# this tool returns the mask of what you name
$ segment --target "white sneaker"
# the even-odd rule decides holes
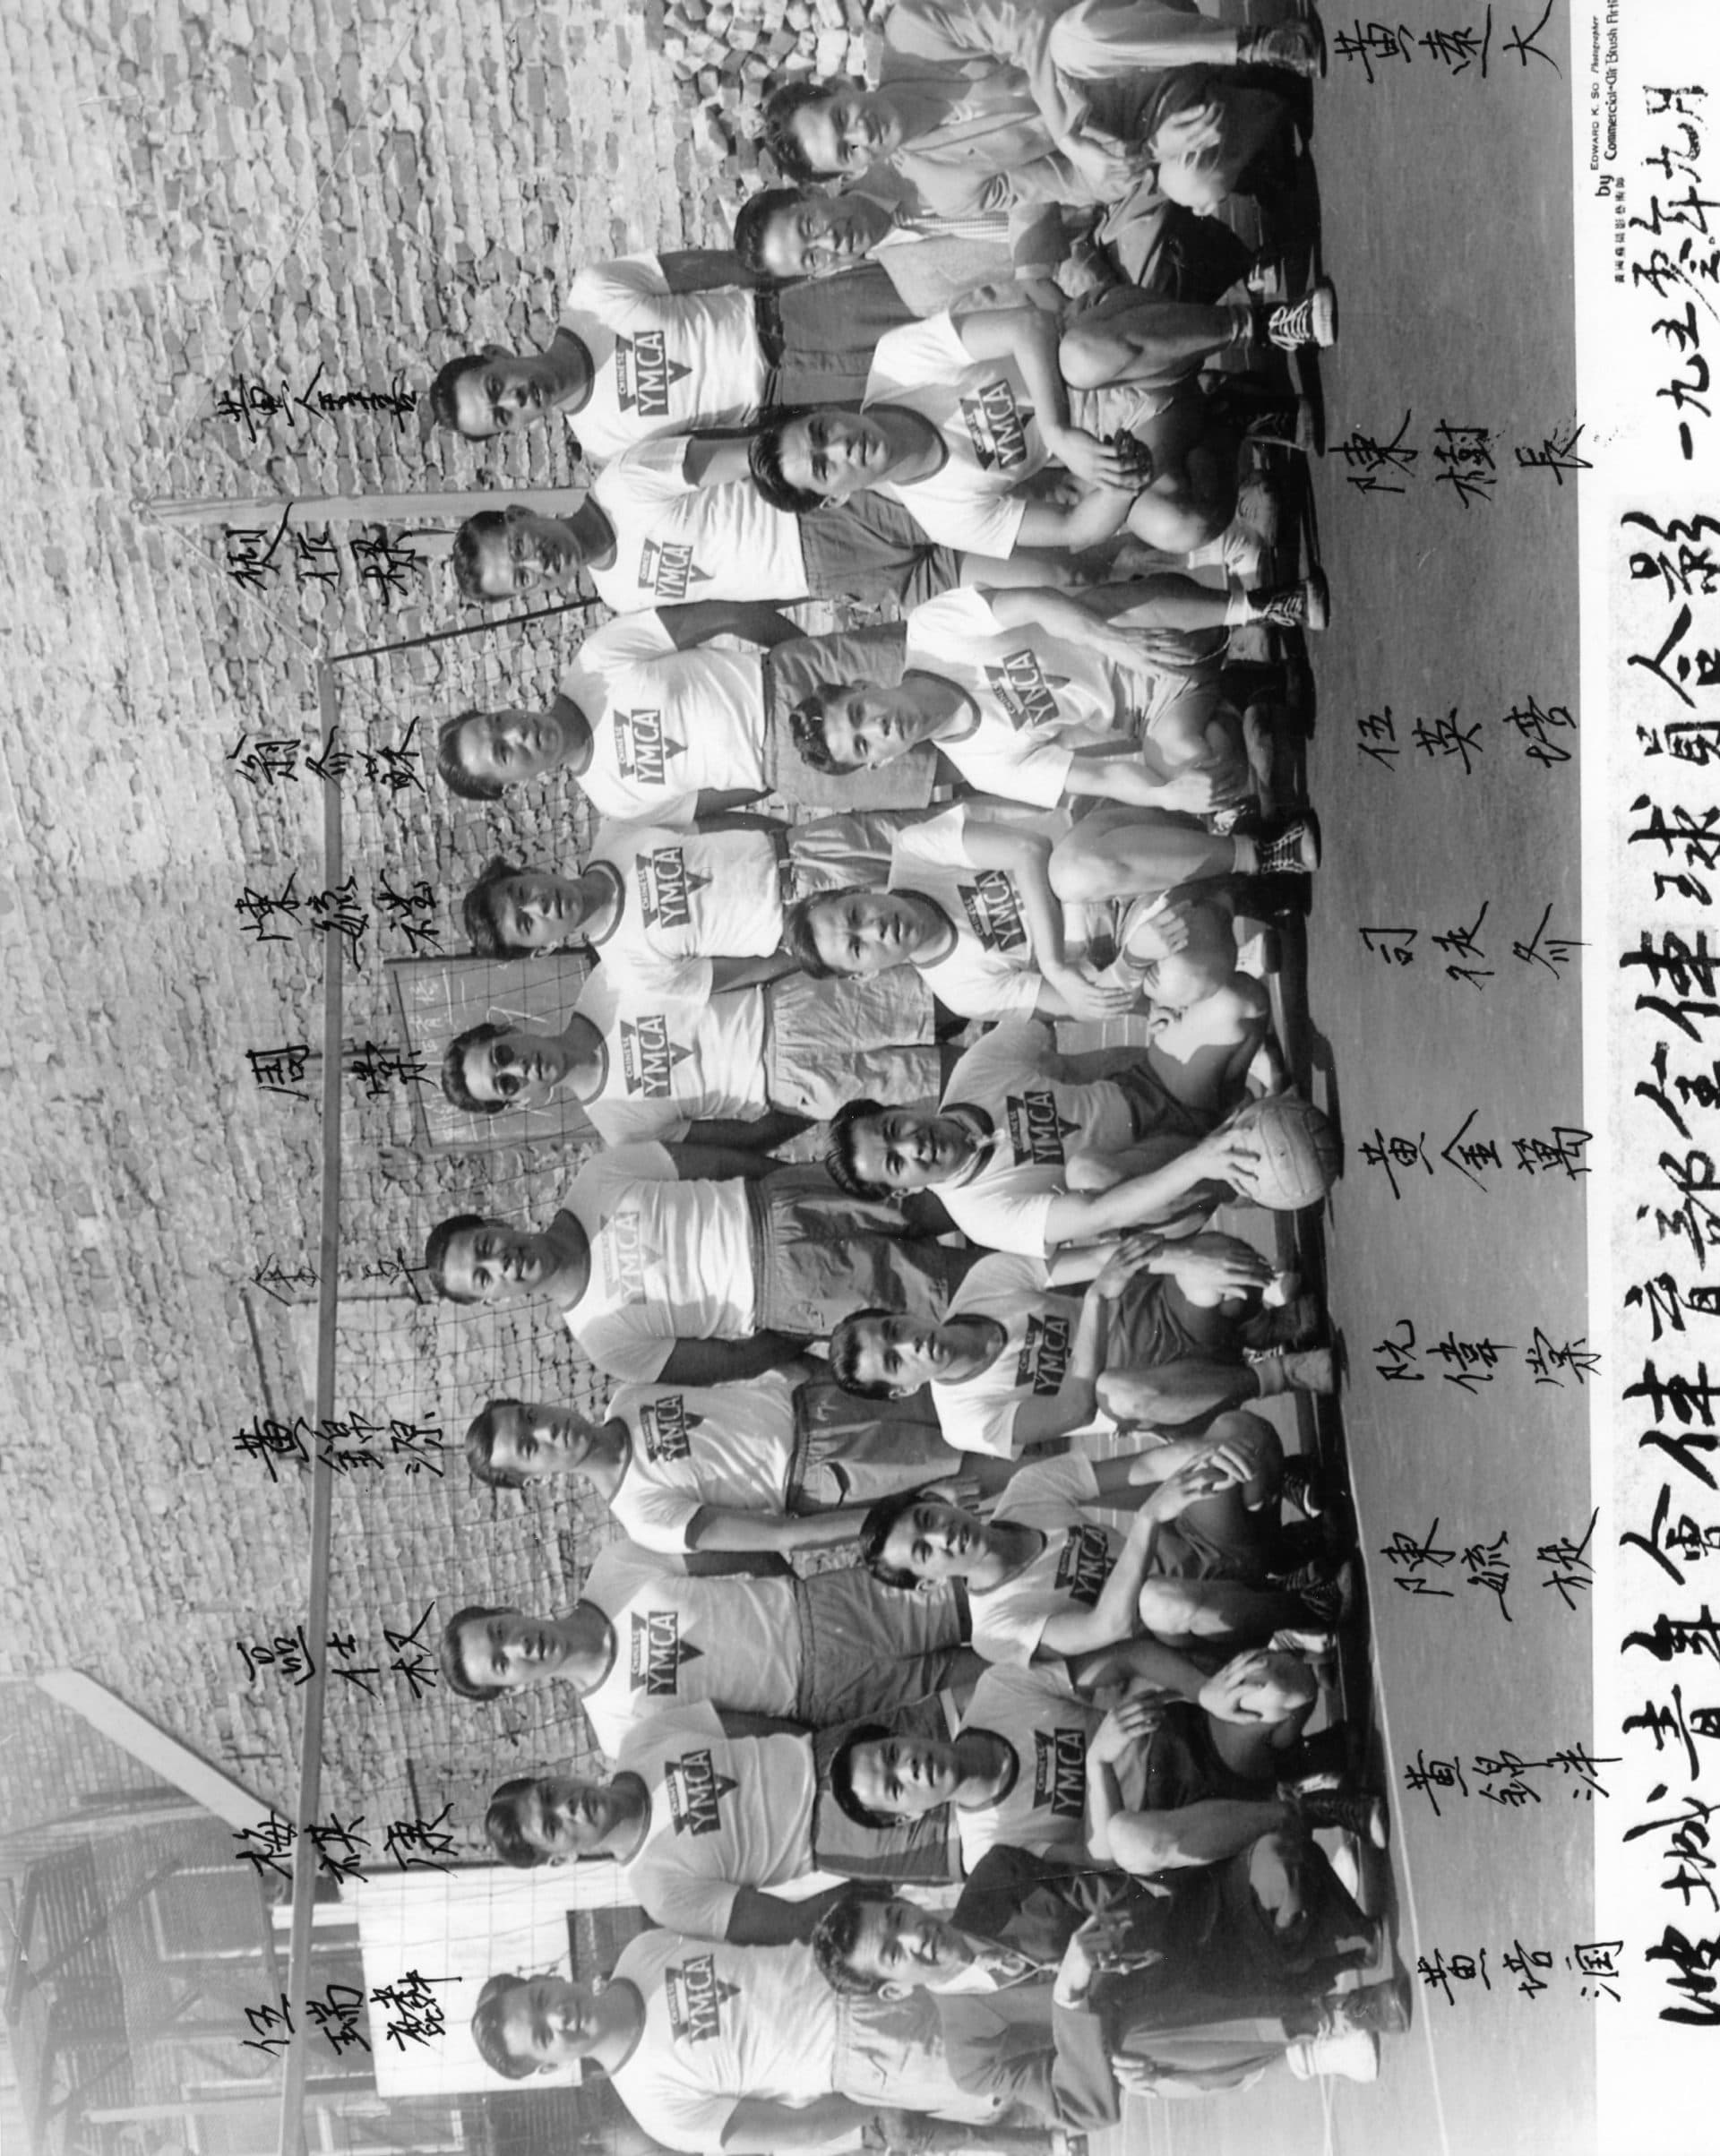
[[[1305,2039],[1289,2047],[1286,2056],[1292,2075],[1303,2081],[1320,2076],[1345,2078],[1358,2083],[1371,2083],[1377,2079],[1379,2067],[1379,2040],[1366,2031],[1352,2030],[1343,2034]]]

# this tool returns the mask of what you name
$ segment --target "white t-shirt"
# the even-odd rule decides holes
[[[591,946],[617,978],[635,989],[687,1001],[701,1001],[712,993],[711,958],[767,957],[780,945],[783,926],[782,870],[769,832],[747,829],[712,833],[636,823],[603,826],[594,837],[591,858],[608,863],[621,877],[625,895],[618,920],[607,936]]]
[[[1062,1662],[1028,1669],[999,1668],[984,1672],[976,1684],[961,1728],[987,1730],[1005,1739],[1017,1753],[1018,1771],[1012,1788],[998,1804],[980,1809],[955,1808],[964,1867],[969,1876],[988,1849],[1000,1844],[1043,1855],[1084,1848],[1085,1756],[1088,1743],[1104,1714],[1076,1695]]]
[[[753,1274],[754,1242],[745,1181],[676,1179],[673,1161],[660,1144],[630,1145],[587,1162],[567,1188],[562,1205],[580,1222],[591,1249],[588,1288],[563,1318],[578,1348],[598,1367],[614,1377],[649,1382],[658,1378],[677,1339],[748,1338],[757,1327]]]
[[[690,823],[701,790],[763,790],[765,717],[761,654],[757,650],[678,649],[658,614],[649,612],[608,623],[587,637],[561,687],[589,720],[593,745],[591,762],[577,781],[601,818],[657,823]]]
[[[773,600],[787,604],[810,597],[797,517],[769,507],[749,481],[696,488],[682,476],[687,440],[677,435],[654,438],[617,457],[598,476],[590,493],[615,531],[616,554],[611,566],[588,571],[599,596],[615,612],[625,614],[668,604],[705,600]]]
[[[596,965],[582,987],[574,1009],[602,1032],[607,1058],[602,1088],[583,1109],[606,1144],[614,1147],[639,1140],[678,1141],[696,1119],[756,1118],[767,1106],[764,1064],[765,1032],[762,991],[736,989],[697,1002],[651,993],[606,962]]]
[[[567,288],[563,321],[590,351],[594,370],[592,391],[583,409],[567,416],[589,459],[604,460],[657,434],[684,433],[695,425],[736,422],[762,401],[767,371],[756,331],[754,295],[742,288],[671,295],[658,256],[645,253],[581,269]]]
[[[964,843],[968,808],[959,803],[942,814],[902,829],[892,838],[888,888],[923,890],[939,903],[957,930],[951,951],[936,962],[916,962],[933,993],[950,1009],[967,1017],[993,1019],[1032,1015],[1041,982],[1014,879],[1003,870],[976,871]]]
[[[1062,1388],[1079,1317],[1082,1298],[1049,1288],[1045,1264],[1038,1258],[997,1254],[976,1263],[951,1301],[948,1319],[971,1314],[992,1318],[1002,1325],[1006,1336],[1002,1353],[982,1373],[959,1382],[933,1380],[931,1396],[944,1438],[954,1447],[1010,1458],[1020,1450],[1015,1433],[1017,1412],[1023,1401],[1054,1396]]]
[[[646,2133],[672,2148],[692,2152],[715,2151],[739,2100],[749,2098],[802,2107],[831,2092],[839,2037],[838,1997],[821,1975],[806,1944],[765,1948],[697,1943],[672,1931],[651,1930],[631,1939],[617,1960],[613,1978],[632,1982],[642,1998],[646,2015],[640,2040],[611,2082],[623,2104]]]
[[[581,1599],[601,1609],[615,1631],[615,1662],[602,1683],[584,1696],[582,1703],[599,1748],[613,1760],[633,1727],[681,1705],[717,1704],[736,1712],[795,1717],[802,1662],[796,1581],[785,1576],[692,1576],[664,1568],[661,1559],[621,1540],[604,1548],[588,1574]]]
[[[1046,1538],[1041,1554],[1016,1576],[993,1589],[969,1593],[973,1646],[986,1661],[1025,1665],[1033,1659],[1047,1621],[1059,1613],[1092,1611],[1126,1538],[1082,1507],[1099,1498],[1091,1462],[1079,1454],[1066,1454],[1019,1470],[993,1510],[993,1521],[1018,1523],[1041,1530]]]
[[[948,313],[890,331],[879,340],[868,375],[864,404],[888,404],[913,409],[933,424],[948,451],[941,470],[910,485],[889,483],[879,490],[902,503],[933,541],[989,556],[1006,557],[1013,552],[1028,504],[1014,491],[1052,460],[1014,363],[1004,360],[972,361]]]
[[[795,1445],[794,1385],[784,1373],[773,1370],[744,1383],[698,1387],[631,1386],[617,1390],[609,1401],[608,1414],[627,1423],[632,1454],[609,1508],[617,1524],[641,1547],[678,1555],[688,1550],[687,1531],[698,1510],[706,1506],[780,1514]]]
[[[956,1225],[974,1241],[990,1249],[1038,1258],[1048,1249],[1047,1222],[1053,1198],[1066,1189],[1066,1162],[1071,1154],[1114,1155],[1133,1144],[1134,1120],[1125,1094],[1109,1081],[1071,1083],[1055,1075],[1061,1065],[1049,1028],[1038,1023],[1010,1023],[997,1026],[961,1056],[951,1073],[942,1104],[947,1108],[964,1104],[982,1108],[993,1121],[993,1138],[989,1154],[964,1181],[938,1185],[936,1191]]]
[[[968,589],[947,593],[914,609],[906,619],[905,664],[951,681],[968,695],[978,717],[972,732],[939,741],[938,746],[970,784],[985,792],[1044,806],[1054,805],[1066,789],[1076,748],[1096,744],[1138,759],[1140,730],[1150,719],[1156,684],[1145,675],[1116,667],[1086,647],[1054,638],[1039,628],[1006,629],[982,592]]]
[[[701,1705],[653,1715],[632,1731],[618,1752],[617,1768],[638,1774],[650,1791],[650,1818],[640,1851],[622,1872],[622,1885],[656,1922],[698,1938],[724,1938],[740,1887],[775,1889],[813,1872],[810,1820],[816,1782],[811,1737],[789,1732],[734,1739],[725,1736],[717,1709]]]

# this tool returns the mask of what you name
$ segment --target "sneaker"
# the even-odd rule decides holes
[[[1245,1361],[1257,1363],[1267,1355],[1283,1349],[1305,1346],[1317,1337],[1322,1324],[1322,1310],[1316,1297],[1299,1293],[1280,1306],[1262,1309],[1245,1322],[1242,1329]]]
[[[1291,351],[1311,347],[1325,350],[1337,341],[1337,311],[1335,288],[1329,279],[1320,279],[1299,300],[1284,302],[1269,308],[1265,316],[1265,334],[1272,344],[1281,350]]]
[[[1336,1374],[1332,1351],[1329,1348],[1316,1348],[1285,1354],[1282,1359],[1287,1388],[1329,1396],[1336,1391]]]
[[[1255,874],[1237,880],[1237,900],[1240,910],[1254,919],[1284,916],[1305,917],[1311,909],[1312,894],[1310,877],[1301,873],[1281,872],[1270,874]]]
[[[1367,2031],[1358,2030],[1304,2040],[1289,2046],[1285,2056],[1292,2074],[1303,2081],[1328,2075],[1366,2083],[1377,2079],[1379,2068],[1379,2040]]]
[[[1310,808],[1267,825],[1256,839],[1257,873],[1268,875],[1284,872],[1312,874],[1319,868],[1321,855],[1321,833],[1318,816]]]
[[[1284,1627],[1276,1630],[1268,1642],[1268,1648],[1274,1651],[1298,1653],[1313,1664],[1334,1660],[1337,1653],[1337,1640],[1331,1632],[1313,1628]]]
[[[1243,518],[1239,511],[1217,540],[1217,562],[1229,576],[1246,589],[1258,585],[1274,542]]]
[[[1318,425],[1312,400],[1303,396],[1282,399],[1258,411],[1243,425],[1243,438],[1263,447],[1294,450],[1307,456],[1318,450]]]
[[[1236,62],[1239,66],[1272,67],[1308,80],[1322,75],[1325,71],[1323,43],[1314,24],[1305,20],[1296,19],[1242,32],[1238,35]]]
[[[1256,623],[1287,630],[1324,631],[1329,624],[1330,613],[1329,588],[1322,572],[1317,570],[1298,583],[1252,595],[1250,620]]]
[[[1355,1592],[1354,1565],[1347,1560],[1333,1571],[1323,1561],[1302,1568],[1278,1583],[1287,1591],[1298,1594],[1310,1616],[1320,1625],[1334,1628],[1346,1621],[1354,1610]]]
[[[1294,1456],[1286,1459],[1281,1478],[1281,1496],[1294,1504],[1307,1520],[1318,1520],[1322,1516],[1329,1501],[1316,1464],[1304,1456]]]
[[[1303,1824],[1311,1829],[1335,1829],[1348,1832],[1379,1851],[1389,1845],[1389,1819],[1384,1801],[1377,1796],[1315,1791],[1296,1795],[1293,1800]]]
[[[1401,1973],[1390,1980],[1361,1986],[1330,1998],[1322,2015],[1320,2034],[1345,2034],[1356,2031],[1376,2035],[1405,2033],[1410,2026],[1411,2012],[1407,1974]]]

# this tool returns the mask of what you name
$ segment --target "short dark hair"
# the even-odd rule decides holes
[[[500,1861],[515,1868],[532,1868],[546,1865],[550,1860],[548,1853],[525,1840],[519,1825],[518,1801],[538,1785],[538,1776],[526,1776],[511,1779],[494,1790],[485,1817],[485,1834],[490,1848]]]
[[[469,1423],[465,1441],[468,1464],[475,1478],[496,1489],[519,1490],[525,1486],[522,1477],[494,1467],[492,1461],[495,1431],[494,1411],[500,1408],[523,1404],[516,1397],[504,1396],[492,1398]]]
[[[827,684],[813,690],[795,705],[788,715],[793,743],[802,760],[813,769],[827,774],[838,776],[859,768],[856,764],[839,764],[831,752],[824,729],[824,719],[837,684]]]
[[[466,769],[460,758],[459,744],[463,729],[469,721],[486,715],[474,706],[442,721],[438,733],[436,763],[439,777],[452,794],[467,799],[486,801],[501,799],[503,789],[498,781],[477,778]]]
[[[858,1536],[861,1561],[881,1585],[901,1590],[912,1590],[918,1585],[918,1576],[910,1569],[889,1566],[882,1557],[890,1535],[899,1520],[933,1493],[929,1486],[921,1486],[878,1499],[866,1513]]]
[[[762,146],[769,150],[784,175],[792,181],[805,182],[822,176],[816,175],[806,152],[793,131],[794,119],[803,108],[832,94],[832,83],[816,77],[795,77],[779,84],[769,96],[762,109]]]
[[[469,1091],[465,1076],[464,1064],[467,1052],[472,1047],[484,1045],[502,1036],[506,1029],[488,1021],[464,1030],[451,1042],[443,1054],[440,1073],[442,1087],[451,1104],[467,1113],[491,1116],[500,1113],[507,1104],[499,1100],[481,1100]]]
[[[517,1973],[492,1974],[481,1989],[471,2023],[471,2035],[481,2057],[493,2072],[505,2078],[517,2081],[530,2077],[536,2070],[530,2061],[520,2059],[507,2050],[501,2033],[501,2001],[509,1991],[529,1980]]]
[[[447,1283],[443,1270],[450,1245],[455,1236],[483,1227],[486,1216],[472,1213],[462,1213],[438,1222],[430,1231],[426,1243],[425,1266],[436,1293],[443,1298],[458,1303],[469,1303],[477,1300],[474,1296],[455,1294]]]
[[[848,1958],[857,1946],[865,1910],[896,1899],[897,1888],[890,1883],[880,1880],[852,1880],[815,1927],[811,1942],[818,1969],[836,1993],[850,1996],[875,1996],[883,1990],[885,1979],[875,1975],[860,1975],[848,1965]]]
[[[763,190],[743,204],[735,218],[732,247],[743,268],[753,276],[771,277],[763,261],[763,248],[770,219],[780,212],[800,207],[807,192],[803,186],[785,186]]]
[[[830,1122],[823,1163],[833,1181],[847,1195],[860,1200],[888,1200],[892,1194],[888,1186],[861,1179],[856,1165],[856,1126],[864,1117],[883,1113],[882,1103],[864,1097],[845,1103]]]
[[[787,428],[804,415],[799,408],[790,408],[776,411],[752,432],[748,452],[748,470],[754,486],[768,506],[779,511],[798,516],[813,515],[827,506],[824,497],[788,483],[783,476],[781,462],[783,442]]]
[[[458,422],[458,391],[460,380],[466,372],[483,364],[483,354],[469,351],[453,357],[441,367],[433,380],[428,394],[428,402],[433,418],[438,425],[460,433]]]
[[[461,906],[462,923],[476,954],[489,957],[517,955],[516,949],[507,941],[494,916],[488,895],[494,885],[520,872],[518,865],[499,854],[485,863],[478,877],[464,896]]]
[[[852,1759],[855,1750],[863,1744],[886,1739],[891,1732],[884,1723],[870,1722],[857,1725],[846,1737],[831,1757],[828,1772],[830,1793],[838,1808],[854,1824],[871,1831],[889,1831],[897,1824],[893,1816],[879,1813],[860,1803],[854,1791]]]
[[[828,1365],[831,1380],[847,1396],[879,1401],[893,1397],[896,1390],[882,1379],[864,1381],[857,1377],[859,1353],[859,1327],[865,1323],[888,1319],[892,1313],[880,1306],[863,1309],[846,1315],[836,1327],[830,1338]]]
[[[503,1696],[503,1688],[494,1684],[477,1684],[467,1674],[459,1642],[460,1628],[470,1620],[483,1620],[509,1613],[503,1606],[468,1605],[456,1611],[444,1626],[441,1638],[439,1658],[441,1671],[452,1690],[461,1698],[476,1702],[490,1701]]]
[[[813,906],[833,900],[843,900],[863,894],[866,886],[850,885],[833,889],[813,892],[794,902],[784,913],[783,947],[808,978],[816,981],[839,977],[836,970],[826,964],[819,953],[811,921]]]
[[[501,511],[488,510],[475,513],[463,521],[457,530],[451,557],[456,585],[461,596],[469,602],[484,605],[500,604],[500,598],[486,594],[481,588],[480,550],[485,540],[506,534],[506,519]]]

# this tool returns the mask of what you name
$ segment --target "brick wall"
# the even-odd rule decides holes
[[[246,1676],[233,1644],[291,1629],[305,1595],[307,1507],[301,1483],[234,1455],[231,1439],[260,1413],[297,1413],[304,1319],[245,1284],[262,1260],[314,1261],[316,1109],[258,1090],[245,1052],[314,1038],[322,948],[307,927],[258,945],[235,908],[245,890],[320,890],[320,786],[305,777],[253,786],[236,752],[265,738],[317,745],[314,657],[460,621],[439,564],[385,595],[361,580],[352,525],[283,538],[248,587],[232,580],[221,530],[154,521],[142,502],[572,480],[563,442],[474,450],[370,412],[260,411],[254,394],[417,388],[466,340],[546,335],[564,281],[585,258],[723,239],[736,169],[661,57],[661,10],[594,0],[546,11],[510,0],[162,0],[159,6],[17,0],[0,13],[1,261],[11,317],[0,449],[11,512],[0,525],[7,876],[0,912],[13,1018],[0,1051],[11,1264],[0,1320],[0,1375],[13,1427],[0,1455],[0,1676],[76,1665],[278,1800],[293,1786],[298,1694]],[[394,1469],[340,1488],[334,1617],[361,1645],[462,1599],[570,1600],[595,1531],[576,1508]],[[385,1821],[542,1751],[577,1749],[570,1712],[468,1710],[383,1676],[374,1697],[337,1684],[331,1712],[328,1802]],[[452,1439],[489,1389],[590,1394],[563,1342],[494,1320],[491,1333],[402,1299],[355,1303],[343,1336],[342,1409],[443,1421]],[[529,1216],[569,1164],[520,1155],[428,1164],[413,1155],[405,1103],[348,1087],[344,1233],[350,1264],[420,1244],[429,1221],[469,1203]],[[497,846],[555,859],[578,824],[571,792],[496,813],[373,781],[352,764],[345,838],[362,895],[381,877],[455,893]],[[542,700],[579,631],[562,625],[342,667],[344,746],[361,759],[469,702]],[[381,959],[408,943],[377,923],[350,977],[348,1038],[393,1037]]]

